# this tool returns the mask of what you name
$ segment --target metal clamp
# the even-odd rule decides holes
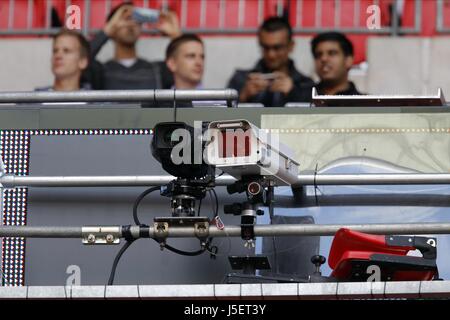
[[[198,222],[194,224],[194,230],[195,236],[201,240],[204,239],[208,238],[209,234],[209,222],[205,222],[207,221],[203,222]]]
[[[82,243],[87,245],[108,244],[106,245],[118,244],[120,243],[121,231],[121,227],[117,226],[107,226],[105,227],[82,227]]]
[[[168,222],[155,222],[154,225],[154,234],[155,238],[162,239],[164,239],[168,237],[169,233],[169,226]]]

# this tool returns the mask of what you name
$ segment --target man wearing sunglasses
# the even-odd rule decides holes
[[[282,107],[288,102],[310,102],[311,92],[314,82],[309,78],[301,74],[295,67],[293,62],[289,57],[294,47],[294,42],[292,38],[292,29],[288,22],[285,18],[277,17],[271,17],[264,21],[258,32],[258,36],[259,44],[262,50],[262,58],[252,70],[237,70],[230,81],[228,87],[239,90],[239,102],[261,103],[266,107]]]

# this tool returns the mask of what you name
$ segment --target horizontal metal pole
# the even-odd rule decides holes
[[[0,185],[7,188],[22,187],[122,187],[145,186],[154,186],[167,184],[176,177],[166,175],[156,176],[16,176],[7,174],[0,177]],[[428,184],[432,185],[437,184],[450,184],[450,174],[439,173],[433,174],[411,173],[403,173],[400,174],[302,174],[298,176],[298,181],[294,186],[323,185],[411,185],[418,184],[423,185]],[[216,185],[221,186],[233,183],[236,180],[230,176],[227,175],[216,178]]]
[[[331,28],[309,27],[304,27],[300,28],[293,28],[293,35],[305,35],[312,34],[329,31],[338,31],[343,33],[362,34],[385,34],[387,35],[391,33],[391,28],[387,27],[382,27],[384,28],[370,30],[370,29],[361,27],[359,28]],[[222,35],[231,34],[246,34],[253,35],[257,33],[259,29],[255,28],[223,29],[219,30],[211,28],[188,28],[186,32],[198,34],[224,34]],[[409,34],[418,33],[419,31],[412,28],[402,28],[399,33]],[[153,29],[142,30],[144,34],[156,35],[161,33],[157,30]]]
[[[155,186],[164,185],[175,179],[175,177],[166,175],[162,176],[53,176],[23,176],[5,175],[0,177],[0,184],[7,188],[22,187],[125,187],[148,186]],[[227,185],[237,180],[230,176],[223,176],[216,179],[216,185]]]
[[[399,185],[422,184],[450,184],[450,174],[444,173],[433,173],[429,174],[419,173],[403,173],[399,174],[319,174],[315,175],[311,174],[303,174],[298,176],[298,183],[295,185]]]
[[[38,103],[61,102],[147,102],[170,101],[215,100],[237,101],[238,97],[237,91],[233,89],[212,90],[111,90],[64,92],[0,92],[0,103]]]
[[[383,27],[379,29],[375,29],[371,30],[363,27],[355,28],[349,28],[345,27],[339,28],[327,28],[304,27],[300,28],[293,28],[293,34],[313,34],[332,30],[344,33],[363,34],[389,34],[392,32],[390,27]],[[215,34],[219,35],[234,34],[256,34],[258,30],[257,28],[238,28],[228,29],[224,28],[220,29],[212,28],[188,28],[181,30],[184,32],[204,34]],[[17,29],[5,30],[7,29],[0,30],[0,35],[9,35],[13,36],[18,35],[53,35],[59,32],[60,28],[42,28],[38,29]],[[420,32],[420,28],[414,27],[403,27],[398,30],[400,34],[415,34]],[[153,29],[143,29],[143,34],[154,35],[160,35],[160,31]],[[89,34],[94,34],[100,31],[101,29],[96,28],[89,30]]]
[[[287,236],[333,236],[340,228],[346,228],[357,231],[373,234],[395,234],[399,235],[418,234],[450,234],[450,223],[418,223],[416,224],[369,224],[327,225],[295,224],[289,225],[285,224],[281,225],[256,225],[254,229],[256,237]],[[209,227],[210,237],[241,237],[241,230],[240,226],[226,226],[222,231],[214,227]],[[193,228],[185,227],[179,228],[169,228],[169,237],[179,238],[194,237],[195,235]],[[154,231],[153,227],[150,228],[150,235]]]
[[[343,33],[360,34],[391,34],[392,31],[390,27],[383,27],[379,29],[370,29],[362,27],[358,28],[331,28],[309,27],[303,27],[299,28],[293,28],[293,35],[306,35],[330,31],[338,31]],[[220,30],[215,29],[205,28],[192,28],[187,31],[198,34],[256,34],[258,30],[257,28],[222,29]],[[415,34],[420,32],[420,29],[414,28],[408,28],[406,27],[398,29],[400,34]],[[149,34],[158,34],[159,32],[152,29],[144,31],[144,33]]]
[[[330,192],[326,192],[326,194],[306,195],[302,195],[298,197],[290,195],[275,195],[275,203],[277,208],[302,208],[322,206],[336,206],[340,207],[347,206],[392,206],[396,207],[403,206],[426,207],[430,208],[450,207],[450,195],[444,193],[440,194],[432,193],[423,193],[419,194],[415,192],[408,193],[404,192],[399,192],[385,193],[389,191],[385,189],[383,193],[351,193],[341,194]],[[383,192],[381,190],[376,192]]]
[[[73,227],[53,226],[49,227],[45,226],[0,226],[0,237],[15,237],[38,238],[82,238],[82,227]]]
[[[440,27],[442,28],[437,28],[436,30],[438,34],[445,34],[450,33],[450,27]]]
[[[56,34],[62,29],[58,28],[40,28],[26,29],[22,29],[16,28],[18,29],[9,29],[11,30],[5,29],[0,29],[0,35],[12,35],[10,36],[23,35],[52,35]]]
[[[333,236],[340,228],[347,228],[352,230],[374,234],[442,234],[450,234],[450,223],[416,223],[412,224],[358,224],[336,225],[309,225],[302,224],[284,225],[256,225],[254,229],[256,237],[275,236]],[[60,227],[50,226],[46,227],[26,226],[2,226],[0,229],[0,237],[16,237],[39,238],[82,238],[82,227]],[[241,237],[241,227],[236,225],[230,225],[221,230],[217,229],[214,225],[209,227],[209,236],[214,237]],[[193,227],[169,227],[168,238],[184,238],[195,237],[195,232]],[[155,228],[151,225],[149,233],[151,238],[155,238]]]

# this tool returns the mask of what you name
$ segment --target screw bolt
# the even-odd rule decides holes
[[[108,234],[107,236],[106,234],[106,242],[109,243],[113,243],[114,241],[115,240],[113,235],[112,234]]]
[[[89,234],[87,238],[88,243],[95,243],[96,239],[95,235],[91,234]]]

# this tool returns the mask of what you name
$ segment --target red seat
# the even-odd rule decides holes
[[[381,280],[403,281],[424,280],[431,280],[437,275],[436,256],[436,248],[432,245],[436,243],[435,238],[417,237],[371,235],[342,228],[335,235],[330,251],[328,262],[331,269],[333,269],[331,276],[340,281],[366,281],[370,274],[367,274],[367,267],[373,265],[380,267],[381,273]],[[418,249],[423,253],[424,257],[406,256],[409,251]]]
[[[16,0],[13,5],[14,5],[13,10],[14,9],[12,18],[13,20],[11,25],[13,29],[25,29],[29,27],[28,22],[28,16],[29,4],[28,0]],[[35,28],[45,28],[45,23],[46,5],[45,1],[40,0],[32,3],[33,6],[32,23],[30,27]],[[0,1],[0,29],[7,29],[10,24],[9,17],[11,1]]]

